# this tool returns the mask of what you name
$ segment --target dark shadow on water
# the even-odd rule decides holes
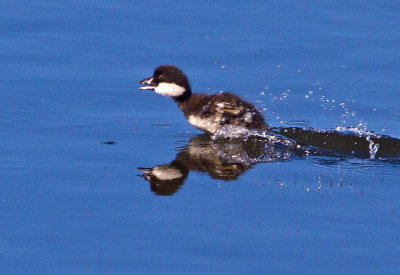
[[[397,166],[400,162],[400,140],[385,136],[366,136],[342,133],[337,131],[322,131],[313,129],[295,128],[275,128],[266,137],[250,137],[245,140],[241,139],[219,139],[213,140],[209,135],[205,134],[194,137],[178,152],[174,160],[167,164],[155,166],[151,168],[137,168],[142,172],[141,176],[150,183],[152,191],[157,195],[172,195],[178,191],[188,176],[190,171],[195,171],[206,174],[215,179],[229,181],[237,180],[239,176],[245,172],[255,164],[279,161],[285,161],[296,158],[312,157],[315,162],[327,166],[357,158],[362,159],[367,159],[365,165],[373,166],[377,163],[388,162]],[[371,159],[371,150],[376,144],[380,144],[375,155],[375,159]]]

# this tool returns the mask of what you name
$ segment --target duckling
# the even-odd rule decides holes
[[[188,79],[184,73],[178,68],[172,65],[161,65],[155,69],[152,76],[138,82],[146,86],[138,88],[142,90],[151,90],[166,97],[170,97],[175,101],[189,123],[194,127],[207,133],[214,134],[221,126],[228,125],[241,126],[250,129],[268,130],[268,126],[265,122],[261,113],[255,106],[235,94],[228,92],[221,92],[214,95],[198,93],[192,93]]]

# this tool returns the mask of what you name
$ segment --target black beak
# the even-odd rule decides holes
[[[153,168],[149,168],[139,167],[137,169],[142,172],[146,174],[151,173],[151,172]]]
[[[153,83],[153,77],[148,77],[150,78],[146,78],[138,82],[141,84],[145,85],[147,85],[143,87],[139,87],[139,89],[144,90],[153,90],[155,87]]]
[[[138,82],[141,84],[146,85],[152,85],[153,77],[148,77],[150,78],[146,78]]]

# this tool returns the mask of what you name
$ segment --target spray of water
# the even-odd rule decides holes
[[[371,136],[367,136],[366,139],[369,143],[369,147],[370,159],[375,159],[376,154],[378,151],[380,145],[378,143],[374,144],[373,140],[371,140]]]

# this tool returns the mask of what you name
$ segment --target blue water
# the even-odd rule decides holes
[[[151,75],[157,64],[176,64],[189,76],[194,91],[212,92],[233,91],[257,105],[271,126],[307,126],[319,129],[354,126],[400,139],[400,109],[399,105],[400,75],[400,3],[395,1],[259,1],[236,3],[229,1],[57,1],[4,1],[0,4],[0,98],[0,271],[6,274],[48,274],[95,273],[99,274],[144,273],[359,273],[399,273],[400,248],[400,172],[398,164],[357,158],[335,159],[311,156],[259,163],[248,167],[233,180],[223,180],[203,170],[191,170],[172,196],[156,196],[137,168],[168,164],[200,133],[187,123],[173,101],[147,91],[139,91],[137,81]],[[215,155],[210,155],[211,165],[219,162]]]

